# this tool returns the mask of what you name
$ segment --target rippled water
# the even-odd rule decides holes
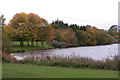
[[[78,47],[71,48],[57,49],[48,50],[44,50],[40,51],[42,50],[29,51],[22,53],[12,53],[10,54],[19,60],[23,60],[22,59],[32,56],[37,57],[42,57],[46,55],[53,56],[65,57],[69,56],[73,55],[71,56],[76,56],[76,57],[78,56],[91,58],[97,60],[101,60],[109,57],[110,58],[111,58],[116,55],[118,55],[118,44],[113,44],[109,45],[95,46]]]

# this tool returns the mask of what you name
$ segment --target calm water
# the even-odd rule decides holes
[[[80,47],[69,48],[59,49],[46,50],[40,51],[42,50],[29,51],[22,53],[12,53],[10,54],[19,60],[23,60],[22,59],[32,56],[37,57],[42,57],[46,55],[53,56],[66,57],[70,56],[68,57],[71,57],[71,55],[76,57],[78,56],[91,58],[97,60],[101,60],[109,57],[110,58],[111,58],[116,55],[118,55],[118,44],[113,44],[109,45],[95,46]]]

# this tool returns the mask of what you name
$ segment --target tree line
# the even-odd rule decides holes
[[[106,31],[103,29],[98,29],[97,27],[88,25],[84,26],[79,26],[76,24],[72,24],[68,25],[68,23],[64,23],[64,22],[60,20],[56,20],[57,21],[53,21],[51,24],[51,25],[55,30],[56,32],[54,41],[55,40],[56,40],[60,42],[64,42],[68,43],[69,46],[86,46],[99,45],[110,44],[118,42],[118,33],[117,31],[113,31],[110,29]]]
[[[36,41],[36,45],[38,46],[38,42],[40,41],[42,46],[43,46],[43,42],[52,42],[52,45],[55,47],[63,47],[80,46],[85,46],[100,45],[109,44],[113,43],[118,42],[118,33],[117,31],[113,31],[110,29],[107,31],[106,31],[102,29],[98,29],[97,27],[88,25],[84,26],[80,26],[76,24],[72,24],[68,25],[68,23],[64,23],[63,21],[59,20],[53,21],[53,22],[49,24],[46,20],[42,18],[39,15],[32,13],[27,14],[23,12],[22,13],[18,13],[14,15],[14,16],[4,28],[3,28],[6,33],[8,34],[9,38],[13,40],[14,41],[20,41],[20,46],[22,47],[24,46],[23,41],[27,41],[28,42],[28,46],[30,46],[30,43],[29,43],[31,40],[31,47],[35,47],[34,46],[33,42]]]
[[[28,46],[30,46],[29,41],[31,41],[31,47],[35,47],[34,46],[33,42],[36,41],[36,45],[38,46],[38,41],[40,41],[42,46],[43,46],[43,42],[47,42],[53,40],[54,34],[53,36],[54,32],[54,31],[50,24],[48,24],[48,22],[44,19],[40,17],[36,14],[32,13],[28,14],[22,12],[22,13],[15,14],[13,18],[9,21],[8,25],[5,26],[4,29],[7,34],[8,34],[11,39],[16,41],[20,41],[20,46],[22,47],[24,46],[23,41],[27,41],[28,42]]]

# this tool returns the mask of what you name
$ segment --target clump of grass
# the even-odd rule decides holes
[[[67,67],[80,68],[86,68],[99,69],[103,69],[114,70],[118,70],[118,64],[119,58],[118,56],[114,56],[114,58],[112,59],[108,58],[104,60],[94,60],[90,58],[83,57],[79,57],[77,56],[71,55],[71,57],[61,57],[63,58],[59,57],[53,57],[46,55],[45,56],[39,57],[37,57],[33,56],[25,59],[21,61],[18,61],[18,63],[27,64],[40,65],[55,66]]]

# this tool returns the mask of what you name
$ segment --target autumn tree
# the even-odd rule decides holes
[[[54,36],[54,29],[48,24],[45,25],[43,25],[40,27],[40,31],[38,35],[39,35],[40,39],[39,39],[41,42],[42,48],[43,46],[43,42],[48,42],[53,40]],[[43,23],[45,24],[45,22]]]
[[[84,31],[77,31],[76,35],[78,39],[78,43],[81,47],[82,46],[88,45],[89,41],[88,37],[88,33]]]
[[[76,37],[75,34],[75,33],[71,28],[67,27],[68,28],[64,31],[66,32],[62,32],[64,33],[65,42],[69,43],[68,44],[68,46],[77,46],[77,42],[78,42]]]
[[[87,25],[86,26],[86,32],[88,33],[88,37],[89,41],[88,45],[96,45],[97,42],[95,38],[96,38],[97,28],[96,27],[92,27],[92,28]]]
[[[42,48],[43,46],[43,42],[46,41],[47,42],[52,40],[54,36],[54,30],[53,29],[48,23],[45,19],[41,18],[36,14],[31,13],[29,14],[28,15],[28,21],[27,19],[29,27],[27,28],[29,28],[31,32],[30,31],[30,35],[32,42],[32,47],[33,45],[33,41],[36,41],[37,47],[38,45],[38,41],[41,41]]]
[[[118,42],[118,37],[119,33],[118,30],[119,32],[118,27],[117,25],[114,25],[110,27],[107,32],[110,36],[114,37],[116,40],[115,42]]]
[[[55,40],[56,40],[60,42],[65,42],[69,45],[67,46],[77,46],[77,39],[75,35],[75,33],[72,29],[68,27],[67,29],[63,29],[63,28],[56,29],[55,37],[56,35]]]
[[[24,36],[26,35],[26,23],[27,15],[26,14],[22,12],[23,13],[21,13],[14,15],[13,19],[10,20],[8,24],[9,25],[6,25],[4,29],[5,29],[5,30],[13,40],[19,40],[20,42],[20,46],[23,47],[24,46],[23,41],[28,37]]]
[[[40,32],[38,32],[40,26],[42,22],[41,18],[36,14],[32,13],[31,13],[27,15],[27,22],[28,30],[30,37],[32,43],[31,44],[32,48],[34,46],[33,43],[34,39],[36,42],[38,38],[39,40],[39,36],[36,34]],[[28,42],[29,44],[29,39]],[[38,47],[38,44],[37,45]]]
[[[23,46],[23,41],[26,41],[27,39],[28,43],[28,47],[29,46],[29,42],[31,39],[32,43],[31,45],[33,48],[34,44],[33,46],[33,41],[36,41],[36,42],[38,47],[38,43],[37,41],[42,41],[41,42],[43,47],[43,43],[44,41],[48,41],[52,40],[53,36],[53,32],[54,32],[52,28],[45,19],[41,18],[36,14],[32,13],[28,14],[22,12],[22,13],[17,14],[13,17],[14,18],[10,20],[9,24],[4,27],[5,30],[8,34],[10,38],[11,36],[12,40],[16,40],[20,41],[20,46],[23,47],[24,45]]]
[[[103,45],[104,44],[109,44],[114,42],[115,38],[106,33],[104,30],[100,29],[99,29],[98,33],[96,35],[97,37],[96,38],[97,44]]]

